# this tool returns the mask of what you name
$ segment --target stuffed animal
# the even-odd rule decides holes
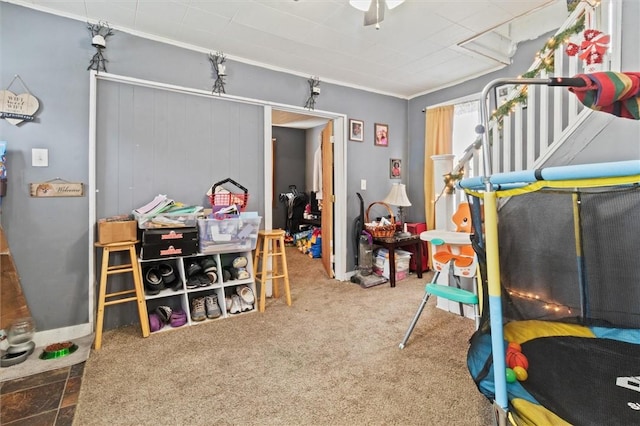
[[[473,276],[475,273],[475,254],[471,244],[456,244],[444,242],[438,245],[432,240],[435,250],[432,258],[435,270],[442,270],[449,262],[453,260],[456,275],[463,276]],[[452,220],[456,227],[456,232],[460,232],[470,234],[472,230],[471,217],[471,211],[468,203],[461,203],[452,217]]]

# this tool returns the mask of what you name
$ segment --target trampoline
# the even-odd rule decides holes
[[[484,296],[481,323],[471,339],[467,360],[469,370],[480,392],[493,402],[497,424],[536,425],[564,425],[640,424],[640,246],[640,160],[552,167],[490,175],[491,159],[486,155],[483,176],[461,180],[458,185],[469,195],[474,213],[473,245],[478,257]],[[484,89],[484,97],[496,86],[503,84],[541,84],[569,86],[586,106],[622,117],[638,119],[640,73],[606,73],[568,78],[495,80]],[[483,133],[483,150],[490,153],[488,135]],[[481,106],[482,123],[487,123],[486,105]]]

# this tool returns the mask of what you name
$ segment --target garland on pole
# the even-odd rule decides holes
[[[567,49],[572,49],[570,41],[571,37],[583,31],[585,27],[585,13],[577,19],[575,24],[558,33],[549,39],[542,48],[536,54],[536,60],[534,67],[518,78],[534,78],[543,72],[552,73],[554,70],[554,56],[558,46],[563,44],[567,45]],[[522,105],[526,103],[528,97],[527,93],[528,89],[527,85],[518,85],[512,90],[518,90],[517,95],[509,99],[504,103],[497,107],[495,111],[491,114],[490,119],[494,119],[498,126],[502,126],[503,118],[515,110],[516,105]],[[438,197],[451,190],[451,188],[455,188],[455,183],[463,177],[464,170],[462,168],[456,173],[448,173],[443,176],[445,185],[442,192]],[[493,144],[492,138],[493,134],[489,133],[490,144]],[[567,50],[567,55],[572,56]],[[585,30],[585,39],[587,34]]]
[[[559,45],[568,43],[570,37],[583,31],[585,26],[585,15],[582,15],[574,24],[563,31],[550,38],[545,44],[542,49],[537,52],[536,57],[537,66],[523,74],[518,78],[534,78],[542,72],[552,73],[554,70],[554,54]],[[516,86],[515,90],[519,90],[518,94],[501,105],[492,113],[491,118],[496,120],[498,123],[502,123],[504,117],[508,115],[514,110],[516,105],[523,104],[527,102],[527,86]]]

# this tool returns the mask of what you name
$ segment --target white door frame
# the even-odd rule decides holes
[[[330,119],[334,121],[334,133],[333,137],[334,149],[334,194],[335,198],[334,207],[333,257],[332,261],[335,279],[342,281],[348,280],[346,267],[347,251],[347,231],[346,184],[347,176],[346,172],[347,146],[347,124],[346,115],[325,111],[310,111],[304,108],[287,105],[269,103],[264,106],[264,150],[265,154],[264,173],[265,214],[264,215],[265,229],[272,230],[273,218],[273,211],[267,207],[273,198],[273,169],[272,146],[272,110],[275,109]]]

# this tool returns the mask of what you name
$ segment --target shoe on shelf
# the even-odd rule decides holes
[[[171,315],[170,322],[171,327],[179,327],[185,325],[187,322],[187,316],[184,310],[180,309],[176,310],[174,310]]]
[[[250,275],[246,268],[238,268],[237,270],[238,272],[237,277],[238,275],[238,279],[242,280],[250,278]]]
[[[233,260],[232,265],[235,268],[244,268],[246,267],[248,262],[246,257],[244,256],[241,256],[237,257]]]
[[[167,263],[161,263],[158,265],[158,269],[162,277],[163,282],[166,287],[170,287],[169,284],[173,284],[176,279],[176,276],[173,268],[171,264]]]
[[[253,310],[254,306],[252,303],[249,303],[245,302],[245,300],[241,298],[238,299],[240,299],[241,311],[244,312]]]
[[[212,285],[213,283],[207,275],[203,273],[201,273],[197,275],[198,281],[199,279],[199,286],[202,287],[206,287]]]
[[[200,285],[200,280],[198,275],[192,275],[187,279],[186,286],[187,289],[194,289],[199,287]]]
[[[225,307],[227,312],[230,312],[231,307],[232,303],[232,299],[231,296],[226,296],[225,299]]]
[[[205,257],[200,263],[200,265],[205,273],[208,272],[217,270],[217,265],[214,259],[210,257]]]
[[[152,314],[149,314],[149,327],[151,332],[155,332],[161,330],[164,325],[158,314],[154,313],[150,313]]]
[[[191,300],[191,319],[196,322],[203,321],[207,318],[206,314],[205,303],[205,297],[197,297]]]
[[[155,312],[160,318],[163,323],[166,324],[170,322],[172,313],[173,311],[171,307],[165,305],[161,305],[156,308]]]
[[[202,269],[200,265],[194,260],[190,260],[187,264],[185,269],[187,276],[187,277],[191,277],[200,272],[202,272]]]
[[[248,304],[252,304],[255,302],[255,298],[253,293],[250,287],[246,285],[241,285],[236,287],[236,292],[237,294],[244,302]]]
[[[147,269],[144,275],[144,285],[146,293],[150,295],[155,295],[160,293],[164,288],[162,277],[159,270],[155,267],[151,267]]]
[[[183,289],[183,284],[181,279],[176,279],[172,284],[171,289],[174,291],[179,291]]]
[[[206,272],[206,275],[211,284],[216,283],[218,279],[217,271],[213,270],[211,271]]]
[[[228,271],[229,275],[229,280],[234,280],[238,279],[238,268],[235,268],[231,266],[227,266],[229,267],[226,267],[226,271]]]
[[[239,296],[234,294],[231,297],[232,300],[231,305],[229,312],[232,314],[242,313],[241,300]]]
[[[218,302],[217,297],[214,293],[214,295],[208,295],[204,297],[205,302],[205,306],[206,314],[207,318],[214,319],[220,317],[222,314]]]

